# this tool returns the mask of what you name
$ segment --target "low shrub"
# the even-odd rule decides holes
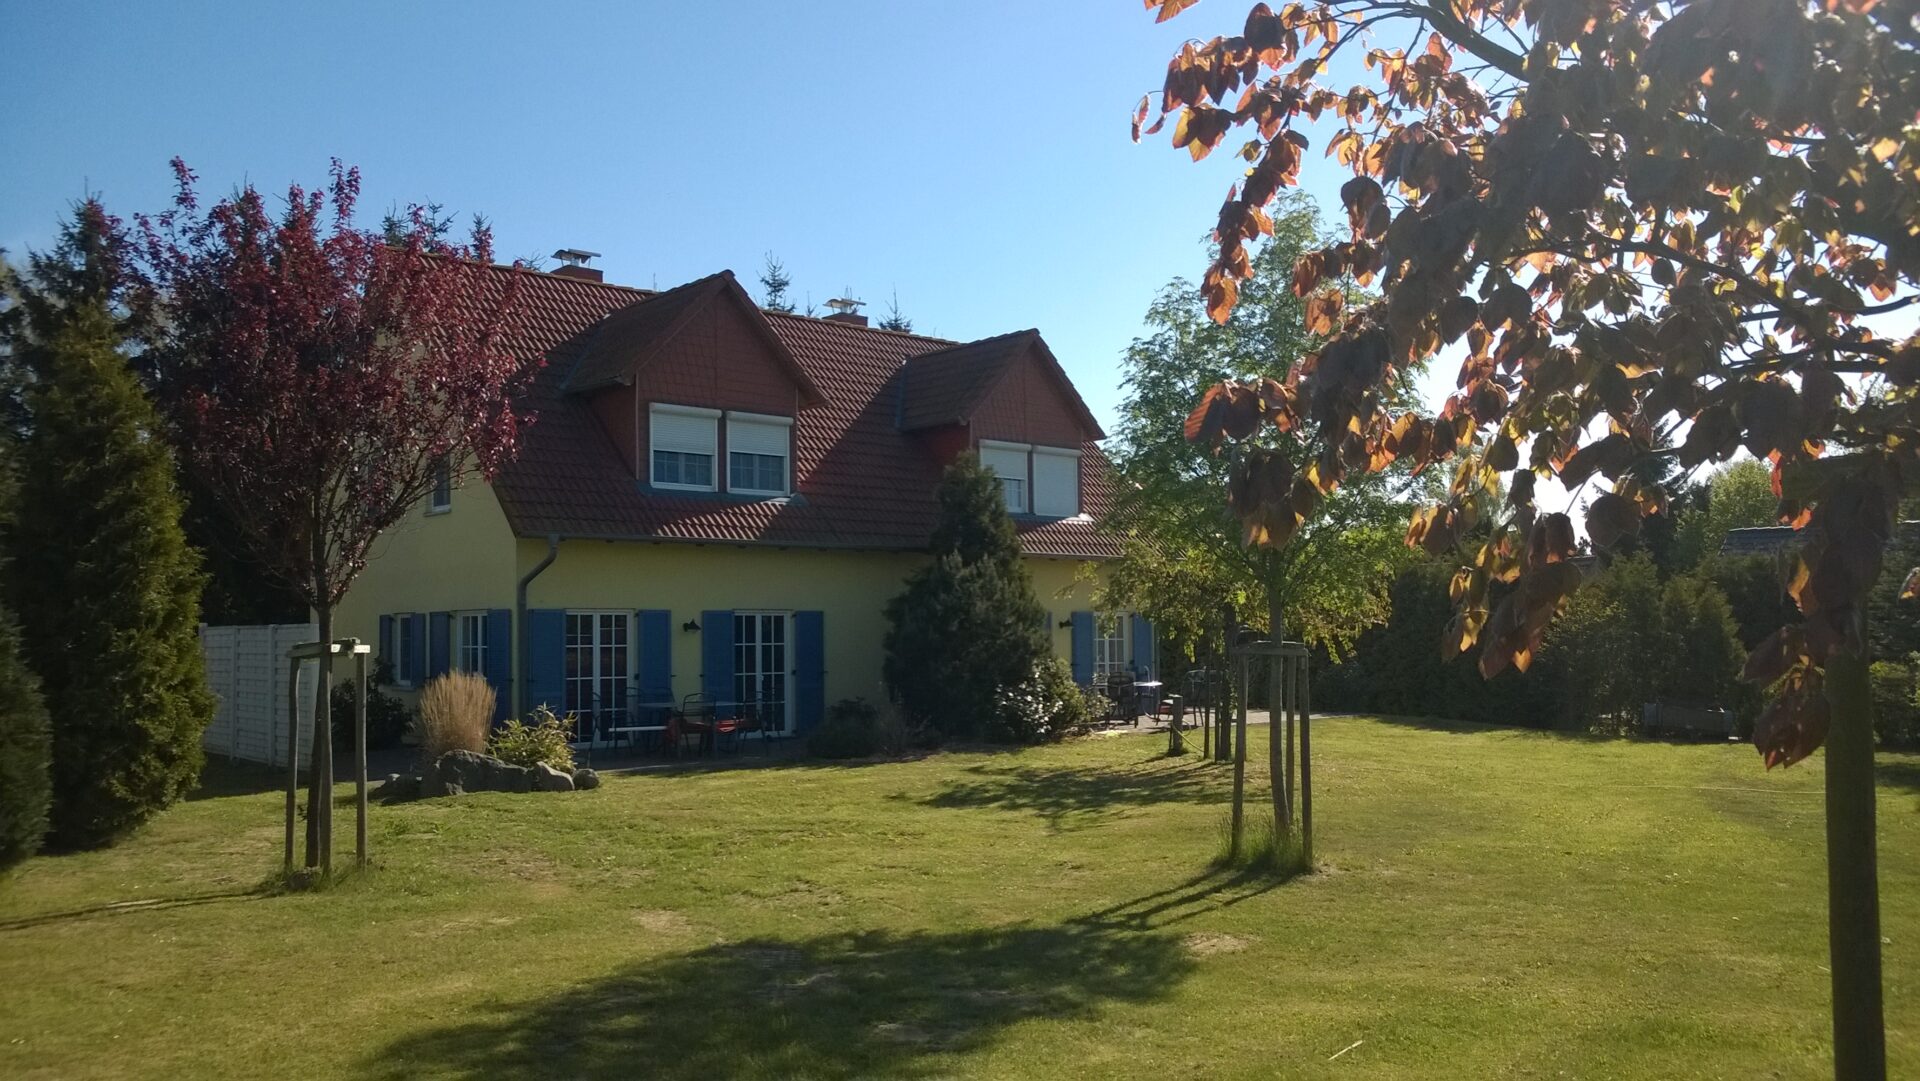
[[[808,737],[808,753],[814,757],[826,759],[850,759],[870,757],[883,751],[883,736],[879,710],[863,698],[850,698],[833,703],[822,722]]]
[[[373,666],[366,702],[367,720],[367,746],[369,750],[384,750],[399,746],[403,736],[412,721],[412,714],[401,700],[381,689],[393,685],[392,665],[382,659]],[[355,681],[348,679],[335,685],[332,694],[332,725],[335,749],[349,750],[353,744],[353,720]]]
[[[808,753],[814,757],[826,759],[851,759],[872,757],[876,755],[899,756],[914,750],[935,745],[938,741],[938,732],[927,726],[910,724],[895,711],[875,705],[862,698],[842,699],[830,707],[823,722],[808,738]]]
[[[484,753],[496,703],[494,691],[484,678],[471,672],[449,672],[427,682],[420,693],[416,726],[423,763],[432,764],[448,751],[461,749]]]
[[[1001,689],[995,698],[993,714],[984,733],[988,740],[1021,743],[1032,743],[1059,738],[1068,731],[1087,726],[1095,718],[1089,713],[1087,692],[1074,683],[1070,669],[1063,660],[1049,657],[1037,664],[1027,679]]]
[[[509,764],[530,767],[541,762],[569,773],[575,768],[571,744],[575,724],[572,715],[562,719],[543,705],[534,709],[527,723],[517,718],[509,720],[487,740],[487,752]]]
[[[1920,744],[1920,702],[1916,702],[1916,690],[1913,667],[1891,661],[1876,661],[1870,665],[1869,677],[1874,713],[1874,726],[1879,745],[1886,747],[1902,747]]]

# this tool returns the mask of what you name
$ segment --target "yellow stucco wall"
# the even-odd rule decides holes
[[[699,691],[702,634],[680,629],[709,609],[821,610],[824,615],[827,702],[857,696],[880,700],[884,606],[925,556],[899,553],[617,541],[563,540],[556,561],[530,584],[528,609],[669,609],[675,697]],[[476,478],[455,491],[450,513],[432,515],[416,512],[379,541],[368,566],[339,610],[337,634],[378,642],[378,618],[382,613],[514,608],[516,582],[547,554],[545,540],[514,538],[492,489]],[[1058,625],[1074,610],[1089,608],[1093,587],[1079,560],[1030,559],[1037,598],[1047,610],[1054,652],[1068,659],[1071,633]]]
[[[336,612],[336,637],[356,637],[378,644],[378,617],[383,613],[512,607],[517,575],[515,541],[504,513],[490,486],[475,476],[454,489],[449,512],[435,513],[419,508],[381,536],[371,549],[369,562]]]

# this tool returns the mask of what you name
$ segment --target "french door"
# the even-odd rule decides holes
[[[792,697],[789,691],[791,666],[789,651],[791,614],[786,612],[734,612],[733,623],[735,696],[739,705],[761,721],[764,733],[783,735],[792,732]]]
[[[576,717],[575,741],[579,743],[607,743],[618,717],[624,714],[630,669],[630,612],[574,612],[566,613],[565,642],[565,709]]]

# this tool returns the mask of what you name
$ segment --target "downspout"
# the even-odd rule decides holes
[[[516,655],[514,690],[514,716],[525,718],[528,708],[528,683],[530,676],[530,661],[531,639],[527,620],[529,587],[532,581],[550,567],[556,559],[560,537],[557,533],[547,536],[548,550],[544,557],[517,581],[515,620],[519,640]]]

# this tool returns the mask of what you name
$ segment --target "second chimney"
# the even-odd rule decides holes
[[[552,257],[561,261],[562,265],[551,271],[552,275],[596,282],[604,281],[603,270],[586,266],[591,259],[599,257],[600,253],[578,249],[562,248],[554,252]]]

